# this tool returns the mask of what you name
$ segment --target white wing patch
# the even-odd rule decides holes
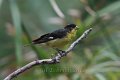
[[[54,37],[49,37],[49,39],[54,39]]]

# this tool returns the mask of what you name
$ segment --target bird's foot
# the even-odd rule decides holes
[[[57,48],[53,48],[62,56],[63,56],[67,55],[64,53],[66,52]]]

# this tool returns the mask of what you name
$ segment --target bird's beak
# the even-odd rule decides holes
[[[76,25],[76,29],[79,29],[78,25],[77,27]]]

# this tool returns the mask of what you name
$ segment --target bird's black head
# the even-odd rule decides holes
[[[66,29],[70,31],[78,27],[74,24],[67,24],[69,25],[65,26],[65,30]]]

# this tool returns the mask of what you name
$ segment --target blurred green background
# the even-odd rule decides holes
[[[82,40],[75,48],[73,51],[61,60],[61,63],[58,64],[37,66],[30,69],[16,77],[15,80],[120,80],[120,0],[0,0],[0,80],[2,80],[9,74],[14,71],[18,68],[34,60],[39,59],[50,58],[53,53],[54,55],[54,50],[50,49],[45,48],[47,47],[38,46],[34,46],[32,45],[27,47],[23,47],[24,45],[29,43],[34,39],[38,37],[43,34],[50,32],[63,27],[64,26],[69,23],[74,23],[80,27],[80,28],[77,33],[76,38],[77,38],[87,29],[91,27],[93,28],[93,30],[86,39]],[[93,26],[88,26],[91,25]]]

